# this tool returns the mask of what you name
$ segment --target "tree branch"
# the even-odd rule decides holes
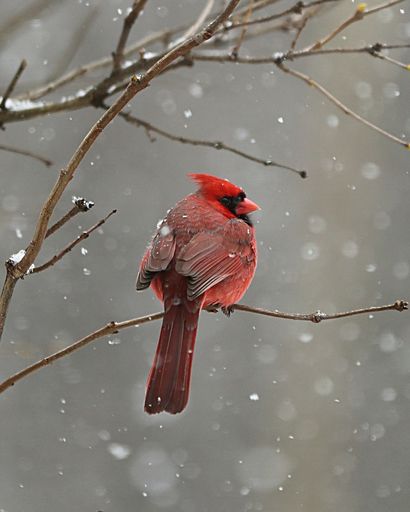
[[[5,91],[0,103],[0,109],[3,110],[7,110],[6,104],[7,100],[14,90],[16,85],[22,74],[27,66],[27,62],[24,58],[20,64],[16,72]]]
[[[293,5],[289,8],[281,12],[272,15],[251,20],[245,21],[240,22],[229,25],[220,30],[227,31],[246,26],[258,25],[279,19],[286,16],[290,14],[302,14],[304,10],[308,9],[314,6],[321,5],[327,3],[340,1],[338,0],[315,0],[311,2],[307,3],[299,0]],[[397,1],[405,1],[403,0],[394,0]]]
[[[0,394],[7,390],[19,381],[43,367],[47,366],[98,339],[110,335],[115,334],[124,329],[160,319],[164,316],[164,312],[157,313],[121,322],[116,322],[112,321],[99,329],[80,339],[67,347],[53,354],[42,359],[9,377],[0,384]],[[287,313],[276,311],[271,311],[242,304],[235,304],[231,309],[247,312],[278,318],[285,319],[306,321],[317,323],[322,321],[342,318],[356,315],[369,314],[385,311],[393,310],[401,312],[408,309],[408,302],[401,300],[397,300],[392,304],[381,306],[371,307],[332,314],[326,314],[320,311],[308,314]]]
[[[120,68],[124,55],[124,49],[128,39],[131,30],[135,22],[141,13],[145,6],[148,0],[134,0],[133,5],[130,12],[124,19],[123,26],[117,46],[115,51],[113,54],[113,64],[112,75],[116,74]]]
[[[52,161],[42,156],[24,149],[14,147],[6,145],[0,144],[0,150],[1,150],[18,154],[32,158],[42,163],[46,166],[48,167],[52,165],[53,163]]]
[[[69,210],[66,214],[47,230],[45,238],[47,238],[60,228],[76,215],[81,212],[87,212],[94,206],[94,202],[85,199],[81,197],[77,197],[73,196],[72,202],[74,203],[74,207]]]
[[[213,149],[227,151],[237,155],[248,160],[255,162],[264,166],[277,167],[286,169],[297,174],[302,178],[306,178],[307,174],[305,170],[299,170],[290,166],[273,161],[269,159],[262,159],[255,157],[233,147],[229,146],[223,142],[219,141],[209,141],[183,137],[164,130],[144,120],[137,118],[131,114],[122,112],[120,115],[126,121],[136,126],[145,128],[148,133],[153,132],[175,142],[196,146],[209,147]]]
[[[307,49],[312,50],[319,49],[330,41],[349,26],[356,22],[361,20],[365,17],[395,5],[403,2],[405,0],[390,0],[387,2],[379,5],[373,8],[367,9],[367,3],[359,3],[354,13],[337,27],[326,36],[316,42],[311,46]]]
[[[34,268],[29,272],[33,274],[41,272],[49,268],[54,265],[60,260],[77,245],[82,241],[89,237],[90,234],[96,230],[108,220],[111,216],[117,212],[117,210],[112,210],[106,217],[102,219],[87,230],[81,233],[76,239],[71,242],[63,249],[59,253],[55,255],[49,260],[42,265]]]
[[[317,90],[330,100],[335,105],[346,114],[352,117],[358,121],[389,139],[410,150],[410,144],[408,141],[402,140],[379,127],[372,123],[355,112],[344,104],[324,87],[304,73],[297,71],[286,66],[279,59],[276,64],[279,69],[303,81]]]

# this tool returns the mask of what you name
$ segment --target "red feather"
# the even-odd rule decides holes
[[[150,414],[166,411],[174,414],[182,411],[188,402],[192,359],[200,310],[204,307],[215,305],[227,307],[236,302],[243,296],[254,275],[257,257],[254,230],[247,215],[259,207],[247,199],[242,189],[226,180],[204,174],[191,174],[190,177],[200,185],[199,190],[183,199],[170,211],[160,225],[142,260],[137,280],[137,289],[141,290],[151,286],[156,294],[164,303],[165,314],[155,357],[148,379],[145,406],[145,410]]]

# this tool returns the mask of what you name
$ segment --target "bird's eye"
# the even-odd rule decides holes
[[[240,192],[238,195],[239,202],[243,201],[246,197],[246,194],[244,192]]]

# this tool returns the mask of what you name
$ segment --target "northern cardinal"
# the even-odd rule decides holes
[[[227,314],[231,305],[240,300],[251,283],[257,263],[257,253],[253,225],[247,214],[259,209],[258,205],[248,199],[242,189],[226,180],[206,174],[188,174],[199,185],[199,189],[178,202],[158,224],[157,231],[141,262],[136,284],[137,291],[150,287],[164,304],[164,316],[154,361],[148,377],[144,410],[150,415],[164,411],[173,414],[179,413],[186,407],[189,393],[192,360],[200,310],[204,308],[219,307]]]

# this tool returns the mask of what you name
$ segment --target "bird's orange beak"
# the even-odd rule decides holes
[[[248,198],[244,198],[244,200],[240,202],[237,206],[235,212],[239,215],[245,215],[257,210],[261,209],[258,205],[249,199]]]

